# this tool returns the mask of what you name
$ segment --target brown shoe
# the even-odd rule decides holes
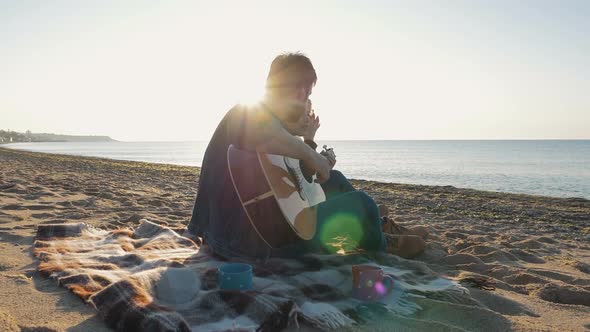
[[[394,222],[392,218],[383,215],[382,220],[383,220],[382,227],[383,232],[387,234],[391,234],[398,235],[405,234],[407,230],[408,229],[402,226],[401,226]]]
[[[429,235],[429,232],[427,227],[423,226],[412,226],[414,227],[409,227],[407,230],[407,234],[415,235],[420,237],[425,240],[428,239]]]
[[[397,255],[404,258],[413,258],[419,255],[425,250],[426,244],[424,240],[418,236],[414,235],[400,235],[384,234],[386,241],[386,252]]]
[[[415,226],[410,228],[399,225],[391,218],[387,217],[382,217],[383,222],[382,227],[383,232],[387,234],[398,235],[415,235],[420,237],[425,240],[428,238],[429,233],[426,227],[422,226]]]

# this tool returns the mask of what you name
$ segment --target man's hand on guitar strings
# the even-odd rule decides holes
[[[315,171],[317,177],[315,181],[319,183],[323,183],[328,180],[330,176],[330,172],[331,168],[328,159],[324,156],[314,151],[315,152],[311,154],[309,159],[303,161],[305,166],[306,167],[314,171]]]

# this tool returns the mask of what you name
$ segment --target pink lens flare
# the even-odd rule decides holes
[[[387,289],[386,288],[383,284],[382,282],[378,281],[377,283],[376,281],[374,288],[376,292],[380,295],[385,295],[387,293]]]

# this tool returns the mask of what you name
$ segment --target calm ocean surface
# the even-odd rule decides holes
[[[338,159],[336,167],[350,178],[399,183],[438,185],[451,185],[457,187],[561,197],[582,197],[590,199],[590,140],[488,140],[474,141],[442,140],[438,141],[334,141],[318,142],[320,146],[327,144],[333,147]],[[75,143],[20,143],[1,145],[4,147],[42,152],[101,157],[116,159],[200,166],[208,142],[131,142]]]

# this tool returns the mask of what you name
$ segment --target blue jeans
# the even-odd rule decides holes
[[[348,251],[358,249],[375,252],[384,250],[386,244],[382,229],[382,220],[379,215],[378,206],[370,196],[364,192],[355,190],[353,186],[340,171],[332,170],[328,181],[322,184],[327,199],[316,207],[316,214],[317,220],[316,233],[311,240],[301,240],[291,245],[276,249],[269,249],[269,256],[282,257],[295,257],[307,253],[316,253],[335,252],[341,248]]]
[[[329,180],[321,185],[324,192],[327,200],[328,200],[338,195],[345,193],[356,191],[355,189],[345,176],[339,171],[335,170],[330,170],[330,176]]]
[[[294,258],[307,253],[316,253],[335,252],[340,248],[347,250],[362,249],[368,251],[383,251],[385,247],[385,241],[382,229],[382,221],[379,215],[378,207],[372,198],[364,192],[355,190],[352,185],[340,171],[332,170],[330,174],[330,179],[322,185],[327,200],[319,204],[316,208],[317,223],[315,236],[310,240],[300,240],[294,243],[278,248],[269,248],[255,233],[251,226],[240,228],[238,236],[230,234],[228,230],[214,234],[206,231],[205,242],[212,247],[215,253],[226,258],[234,258],[238,257],[251,258],[285,257]],[[236,224],[232,229],[238,227]]]
[[[355,190],[353,186],[340,171],[332,170],[328,181],[321,185],[326,195],[326,200],[317,206],[317,225],[315,237],[307,243],[307,249],[313,251],[333,250],[335,248],[328,243],[339,238],[344,240],[342,245],[343,249],[363,249],[369,251],[382,251],[385,247],[385,240],[382,230],[382,222],[377,204],[369,195],[364,192]]]

